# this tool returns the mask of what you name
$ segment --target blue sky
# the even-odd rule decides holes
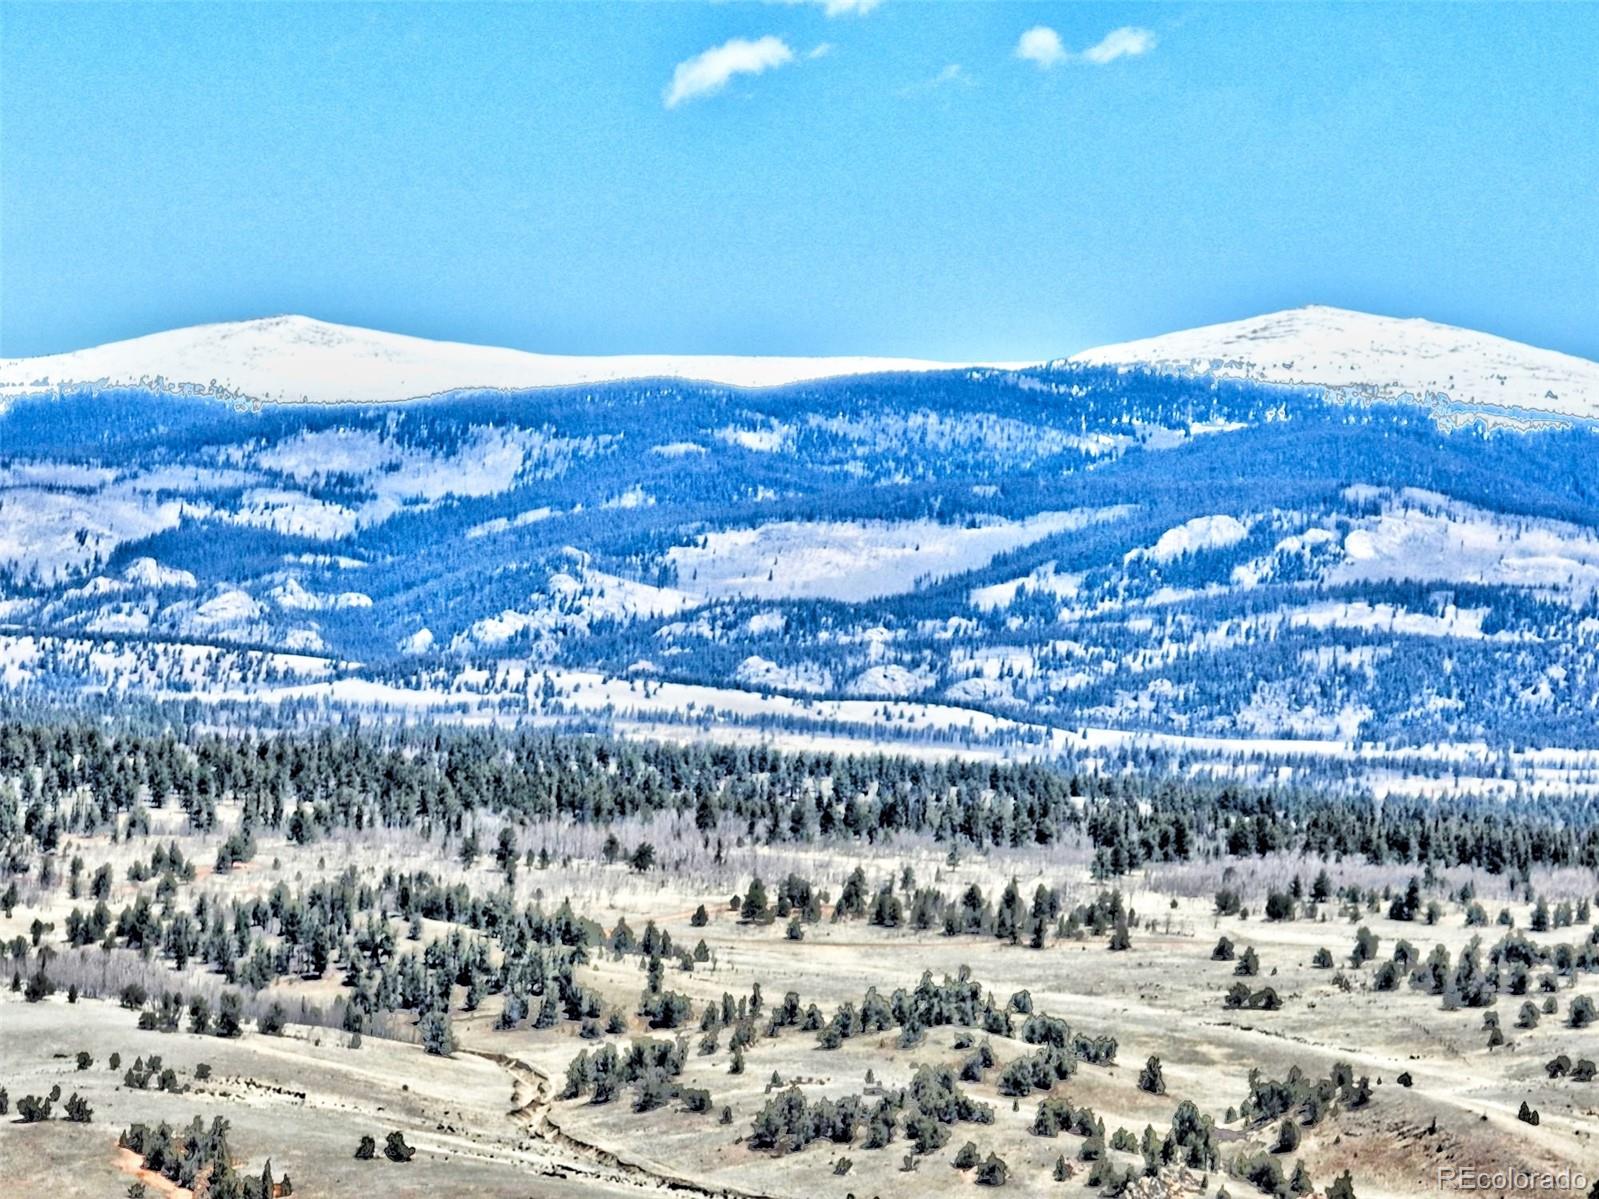
[[[1599,359],[1599,5],[1140,5],[960,3],[741,3],[414,5],[30,4],[0,3],[0,355],[55,352],[173,326],[288,312],[424,335],[565,352],[892,353],[955,358],[1039,359],[1100,343],[1313,302],[1432,317]]]

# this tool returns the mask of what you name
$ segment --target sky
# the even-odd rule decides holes
[[[1312,303],[1439,320],[1599,359],[1599,5],[1025,4],[896,0],[596,4],[32,4],[0,2],[0,357],[58,352],[178,326],[291,312],[392,331],[554,352],[898,354],[956,360],[1039,360],[1110,342]]]

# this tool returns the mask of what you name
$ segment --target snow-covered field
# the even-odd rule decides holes
[[[159,501],[124,484],[112,484],[92,492],[23,486],[0,491],[0,567],[9,567],[23,574],[34,574],[44,581],[54,581],[85,570],[96,561],[106,559],[117,546],[178,525],[188,507],[179,501]]]
[[[1396,494],[1383,494],[1383,514],[1351,531],[1344,539],[1345,560],[1330,573],[1329,581],[1337,583],[1369,579],[1432,579],[1531,587],[1580,602],[1599,588],[1599,535],[1586,528],[1544,519],[1520,518],[1486,511],[1432,492],[1408,489]]]
[[[1127,508],[1112,507],[1043,513],[1021,520],[990,518],[965,525],[943,524],[929,520],[884,522],[778,522],[705,534],[696,545],[673,548],[668,555],[682,588],[705,597],[820,598],[858,600],[909,592],[922,583],[982,567],[998,555],[1055,535],[1124,516]]]

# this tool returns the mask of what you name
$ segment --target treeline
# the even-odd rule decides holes
[[[90,724],[0,722],[0,837],[11,873],[25,868],[28,846],[45,853],[42,871],[60,870],[50,857],[68,834],[143,834],[152,808],[179,807],[196,830],[215,828],[219,803],[237,804],[243,816],[217,860],[219,870],[249,858],[256,834],[272,832],[308,845],[337,830],[398,826],[470,839],[476,815],[488,812],[521,824],[561,820],[593,825],[662,813],[690,813],[708,842],[733,836],[771,842],[843,837],[872,841],[905,833],[927,834],[956,848],[1088,843],[1100,877],[1114,877],[1154,863],[1284,852],[1444,867],[1462,865],[1524,878],[1534,867],[1599,867],[1599,805],[1591,798],[1432,801],[1399,796],[1329,795],[1305,786],[1255,787],[1173,777],[1099,773],[1045,765],[921,761],[892,756],[843,757],[747,747],[647,745],[521,732],[435,730],[193,737],[108,733]]]

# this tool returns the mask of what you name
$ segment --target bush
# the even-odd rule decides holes
[[[286,1014],[282,1004],[275,1000],[266,1012],[259,1017],[257,1023],[258,1031],[265,1035],[282,1035],[286,1020]]]
[[[1277,1139],[1272,1152],[1280,1154],[1290,1153],[1297,1149],[1301,1140],[1301,1133],[1297,1121],[1290,1117],[1283,1120],[1279,1128]]]
[[[384,1152],[385,1157],[392,1162],[401,1163],[409,1163],[415,1155],[415,1149],[406,1144],[403,1135],[400,1131],[392,1131],[387,1134]]]
[[[1009,1171],[1005,1161],[991,1152],[986,1159],[977,1167],[974,1177],[977,1184],[985,1186],[1004,1186],[1008,1179]]]
[[[218,1037],[229,1038],[238,1038],[242,1033],[242,1000],[236,992],[224,992],[219,1002],[215,1023],[215,1033]]]
[[[456,1045],[451,1022],[447,1012],[433,1010],[424,1014],[418,1025],[424,1050],[429,1054],[448,1057],[454,1052]]]
[[[24,999],[30,1003],[37,1003],[53,994],[55,989],[54,985],[46,974],[41,964],[34,974],[29,977],[24,992]]]
[[[1161,1095],[1166,1093],[1166,1085],[1164,1081],[1161,1063],[1158,1057],[1150,1056],[1140,1074],[1138,1081],[1139,1090],[1155,1095]]]
[[[354,1156],[356,1160],[374,1160],[376,1153],[375,1139],[369,1135],[362,1135]]]

